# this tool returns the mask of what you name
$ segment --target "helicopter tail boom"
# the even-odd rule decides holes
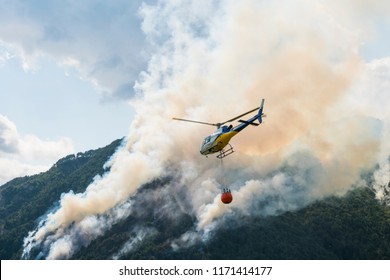
[[[235,131],[239,132],[245,128],[249,125],[252,125],[257,126],[263,122],[262,117],[266,117],[265,116],[263,112],[264,103],[264,99],[262,99],[261,106],[257,108],[259,109],[258,114],[247,120],[239,120],[240,124],[232,129]],[[256,121],[257,119],[259,123],[254,122]]]

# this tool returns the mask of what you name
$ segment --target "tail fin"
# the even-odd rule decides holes
[[[264,115],[263,112],[264,103],[265,99],[262,99],[261,105],[258,112],[258,119],[259,123],[262,123],[262,116]]]

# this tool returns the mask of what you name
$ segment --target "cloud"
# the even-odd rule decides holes
[[[66,69],[76,69],[80,77],[95,84],[106,97],[129,99],[134,93],[132,87],[140,71],[145,67],[147,54],[144,42],[144,36],[141,31],[137,11],[141,1],[85,1],[81,2],[69,1],[51,1],[43,0],[39,4],[26,1],[2,1],[0,13],[0,45],[5,44],[14,48],[22,59],[24,70],[30,70],[39,67],[39,57],[48,56]]]
[[[0,115],[0,151],[7,153],[12,153],[17,151],[18,150],[17,131],[15,124],[10,121],[7,117]]]
[[[0,186],[9,180],[16,177],[35,174],[46,170],[59,158],[60,158],[74,151],[73,144],[69,138],[62,138],[56,141],[50,140],[43,140],[33,135],[20,135],[15,124],[5,116],[0,115]]]
[[[89,234],[91,239],[109,228],[116,220],[110,218],[119,206],[134,201],[135,205],[126,214],[133,215],[132,211],[145,211],[145,205],[158,205],[162,215],[170,216],[162,210],[175,209],[175,214],[185,213],[192,216],[195,221],[192,229],[171,243],[176,248],[186,241],[201,240],[221,224],[225,215],[276,215],[285,211],[293,211],[329,195],[342,195],[361,179],[361,172],[374,169],[375,164],[389,151],[383,150],[389,120],[386,114],[373,115],[366,112],[375,98],[362,88],[378,77],[385,88],[376,87],[376,95],[385,102],[377,105],[379,110],[386,111],[387,76],[371,75],[379,69],[364,62],[359,53],[360,38],[356,33],[362,25],[354,25],[354,12],[343,9],[343,18],[315,2],[299,1],[268,2],[248,0],[213,2],[201,10],[201,1],[183,2],[161,1],[156,5],[143,5],[140,11],[144,18],[143,29],[155,48],[146,71],[142,73],[136,85],[137,97],[132,103],[137,111],[125,144],[109,162],[110,172],[98,178],[81,194],[67,193],[61,197],[58,208],[47,216],[44,222],[24,240],[47,252],[62,244],[59,240],[71,238],[73,246],[65,252],[74,252],[79,247],[79,237],[70,233],[78,230],[80,223],[98,217],[107,222],[105,228]],[[265,111],[268,117],[262,126],[248,128],[231,141],[237,152],[225,160],[223,166],[215,157],[204,158],[199,155],[198,149],[203,137],[211,133],[211,128],[171,121],[172,116],[214,122],[223,121],[259,105],[261,98],[265,98]],[[230,186],[234,197],[233,203],[228,207],[219,201],[220,188]],[[172,182],[151,188],[146,188],[150,183],[165,177],[171,178]],[[172,208],[172,201],[160,198],[165,196],[176,198],[180,209]],[[360,95],[368,104],[351,102]],[[24,256],[28,256],[31,248],[26,246]],[[145,228],[139,225],[139,237]],[[150,195],[139,195],[143,190]]]

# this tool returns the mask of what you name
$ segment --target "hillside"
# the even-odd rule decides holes
[[[36,175],[17,178],[7,183],[0,187],[0,259],[19,259],[21,256],[21,248],[23,243],[23,239],[29,231],[34,229],[40,216],[44,215],[50,209],[55,206],[62,193],[68,192],[72,189],[74,193],[83,192],[96,175],[104,172],[103,165],[109,159],[121,142],[121,140],[116,140],[106,147],[81,153],[69,155],[61,159],[56,163],[46,172]]]
[[[209,242],[203,243],[199,242],[192,246],[173,251],[169,241],[192,228],[191,217],[182,215],[182,220],[174,224],[166,219],[154,220],[152,215],[142,218],[145,225],[152,224],[160,233],[151,236],[134,250],[122,256],[123,259],[390,259],[390,209],[378,204],[372,191],[366,187],[352,191],[342,198],[330,197],[322,201],[317,202],[299,211],[285,213],[279,216],[267,217],[251,217],[245,216],[225,219],[224,226],[214,232]],[[131,217],[116,225],[112,228],[109,234],[97,239],[88,247],[81,250],[75,257],[82,259],[102,259],[111,258],[114,252],[118,251],[131,234],[132,224],[139,224]]]
[[[296,212],[287,212],[277,216],[264,217],[260,216],[227,216],[223,218],[223,225],[212,232],[206,241],[191,242],[174,250],[171,242],[195,228],[195,218],[186,212],[169,192],[169,182],[174,179],[166,176],[141,187],[132,201],[135,211],[126,218],[115,224],[106,233],[80,249],[72,258],[77,259],[109,259],[113,258],[134,259],[390,259],[390,208],[378,203],[371,188],[356,188],[343,197],[329,197],[324,200],[316,202]],[[21,259],[23,238],[27,236],[28,232],[36,228],[40,217],[56,206],[61,195],[71,190],[76,193],[83,192],[96,175],[105,172],[103,166],[120,144],[120,139],[103,148],[68,156],[60,160],[48,171],[37,175],[15,179],[0,187],[0,259]],[[169,200],[170,210],[162,208]],[[135,232],[144,232],[143,236],[137,236]],[[137,200],[137,196],[142,196],[142,200]]]

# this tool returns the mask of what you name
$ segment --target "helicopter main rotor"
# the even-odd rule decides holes
[[[219,128],[223,125],[230,122],[234,121],[242,117],[259,109],[261,107],[257,107],[257,108],[251,110],[247,112],[233,118],[221,123],[210,123],[198,121],[191,120],[179,118],[173,118],[173,120],[183,121],[195,123],[207,125],[215,126],[218,128]]]

